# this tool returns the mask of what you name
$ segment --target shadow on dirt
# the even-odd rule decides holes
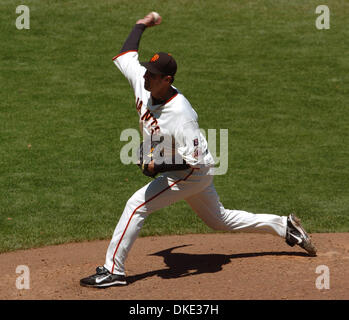
[[[230,263],[231,259],[250,258],[264,256],[292,256],[305,257],[309,258],[308,254],[300,252],[269,252],[247,253],[242,253],[229,255],[219,254],[199,254],[177,253],[171,252],[176,249],[186,247],[191,245],[180,245],[182,246],[173,247],[150,255],[164,257],[164,262],[169,268],[152,271],[137,275],[126,277],[129,284],[149,277],[158,276],[164,279],[169,279],[195,275],[205,273],[214,273],[222,270],[222,266]]]

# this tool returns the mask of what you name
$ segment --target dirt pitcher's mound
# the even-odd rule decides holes
[[[252,234],[213,234],[138,238],[127,260],[128,286],[103,289],[84,288],[79,285],[80,278],[93,274],[97,265],[103,265],[109,241],[99,241],[69,244],[0,254],[0,262],[2,274],[0,285],[0,299],[115,299],[140,300],[217,299],[221,300],[250,299],[349,299],[349,233],[337,233],[335,234],[313,234],[312,237],[318,248],[318,257],[310,257],[299,247],[290,247],[279,238],[268,235]],[[23,265],[28,267],[29,282],[22,280],[23,272]],[[17,289],[27,284],[30,289]]]

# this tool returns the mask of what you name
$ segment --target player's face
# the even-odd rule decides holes
[[[151,72],[147,70],[144,75],[145,82],[144,83],[144,88],[149,91],[151,92],[155,92],[162,89],[161,88],[164,86],[164,78],[162,75],[158,74],[151,73]]]

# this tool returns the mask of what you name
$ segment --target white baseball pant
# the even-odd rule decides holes
[[[189,169],[181,171],[174,171],[165,173],[138,190],[133,195],[127,202],[123,212],[116,227],[106,255],[105,267],[113,274],[125,275],[125,261],[129,252],[141,229],[146,218],[150,213],[183,199],[187,202],[196,213],[207,225],[215,230],[247,232],[258,232],[267,233],[285,238],[286,234],[287,217],[270,214],[255,214],[244,211],[225,209],[220,202],[213,183],[213,174],[207,174],[209,168],[202,169]]]

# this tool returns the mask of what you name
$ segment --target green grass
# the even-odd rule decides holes
[[[133,94],[127,82],[113,64],[111,60],[118,52],[136,20],[152,10],[160,12],[164,20],[161,26],[147,30],[141,39],[140,60],[148,60],[155,51],[170,51],[176,59],[179,66],[175,84],[187,97],[199,114],[200,126],[205,129],[229,129],[229,169],[226,175],[214,177],[216,188],[226,208],[281,214],[296,211],[311,232],[349,232],[349,226],[349,65],[347,43],[349,36],[349,3],[344,0],[327,1],[331,14],[331,29],[319,31],[315,27],[315,9],[322,1],[255,0],[185,1],[105,1],[80,0],[72,1],[24,1],[30,9],[30,30],[16,30],[16,4],[9,0],[2,0],[0,6],[0,123],[0,252],[66,242],[110,238],[127,199],[148,181],[135,166],[121,164],[119,153],[125,142],[120,142],[120,134],[126,127],[138,128],[138,120],[133,103]],[[184,201],[150,215],[140,235],[180,234],[210,231],[195,215]]]

